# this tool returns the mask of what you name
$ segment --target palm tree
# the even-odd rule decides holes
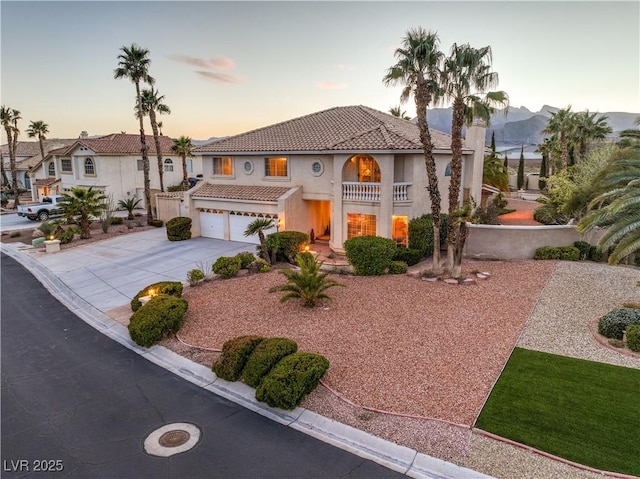
[[[118,203],[119,206],[125,209],[128,213],[127,220],[133,220],[134,218],[133,211],[138,205],[141,200],[134,196],[132,198],[128,198],[124,200],[120,200]]]
[[[10,160],[12,155],[12,151],[13,137],[11,127],[11,108],[6,106],[2,105],[0,112],[0,119],[3,127],[4,127],[7,137],[7,143],[9,156]],[[6,174],[4,166],[4,160],[0,159],[0,164],[2,179],[2,187],[9,187],[9,180]]]
[[[427,31],[421,27],[408,30],[400,47],[395,52],[396,63],[388,69],[383,79],[383,83],[388,86],[399,85],[403,86],[400,100],[403,104],[413,94],[416,107],[417,121],[424,153],[433,222],[434,238],[433,264],[432,268],[435,274],[441,273],[440,256],[440,223],[441,201],[432,142],[427,120],[427,109],[429,105],[439,94],[439,69],[444,55],[438,50],[439,40],[436,32]]]
[[[153,218],[153,214],[151,206],[150,177],[148,153],[148,148],[145,135],[143,121],[144,114],[142,110],[142,106],[140,86],[140,82],[143,81],[152,86],[156,82],[149,74],[150,59],[149,58],[149,50],[140,47],[133,43],[130,47],[124,46],[120,49],[122,53],[118,57],[118,67],[114,71],[114,79],[126,78],[135,84],[136,92],[136,104],[138,107],[138,113],[140,133],[141,151],[143,166],[144,186],[145,202],[147,213],[147,222],[149,225]]]
[[[41,160],[44,160],[45,156],[44,145],[44,141],[46,138],[46,136],[49,132],[48,125],[42,121],[31,121],[30,125],[27,131],[27,134],[29,138],[38,137],[39,145],[41,156]]]
[[[574,118],[575,113],[571,112],[571,107],[570,105],[565,109],[561,109],[554,113],[551,113],[551,117],[548,121],[546,128],[542,132],[546,134],[558,134],[560,143],[561,151],[560,160],[561,158],[561,170],[567,169],[569,156],[569,139],[572,134],[575,125]]]
[[[189,189],[189,184],[188,180],[186,158],[192,156],[191,150],[193,146],[191,138],[186,136],[180,136],[179,138],[174,140],[174,144],[172,148],[172,151],[181,157],[182,161],[183,179],[183,185],[185,190]]]
[[[449,58],[445,59],[441,77],[442,95],[437,99],[443,103],[448,100],[453,104],[451,150],[452,150],[451,173],[449,188],[449,216],[453,215],[460,207],[459,202],[462,168],[462,129],[464,125],[470,125],[476,118],[488,123],[497,106],[508,106],[508,95],[502,91],[487,91],[498,85],[498,74],[491,71],[492,55],[490,46],[477,49],[467,44],[461,45],[453,44]],[[449,221],[448,225],[447,246],[447,269],[455,277],[459,277],[461,265],[454,262],[454,258],[462,258],[454,252],[460,248],[459,241],[460,222]]]
[[[281,297],[280,302],[284,303],[288,300],[297,298],[303,300],[303,306],[308,307],[313,307],[322,299],[332,300],[325,291],[331,287],[340,286],[344,287],[345,285],[335,280],[326,277],[331,273],[327,272],[322,273],[321,268],[324,262],[318,262],[314,256],[310,253],[298,253],[296,260],[300,270],[284,269],[279,271],[288,279],[285,284],[275,286],[269,289],[269,292],[284,292],[288,293]]]
[[[149,117],[153,133],[157,156],[157,160],[161,192],[164,192],[163,173],[163,163],[162,154],[159,137],[160,136],[159,129],[160,126],[156,119],[156,113],[161,114],[170,114],[171,112],[169,107],[163,103],[164,99],[163,95],[159,96],[158,90],[154,90],[152,86],[150,89],[144,89],[141,93],[142,108],[141,109],[136,106],[136,117],[140,110],[144,115],[148,115]]]
[[[509,192],[509,184],[508,171],[505,167],[501,159],[500,159],[492,154],[485,157],[483,167],[483,176],[482,183],[496,188],[504,192]]]
[[[263,231],[273,228],[275,224],[273,219],[261,218],[257,218],[248,225],[244,233],[245,237],[253,236],[257,234],[258,235],[261,247],[261,257],[269,264],[271,264],[271,260],[265,236]]]
[[[576,113],[574,119],[575,123],[574,127],[575,131],[576,139],[579,149],[578,161],[583,161],[586,157],[588,143],[595,140],[604,140],[608,134],[612,133],[612,129],[608,123],[608,116],[603,115],[596,119],[598,112],[590,113],[588,111]]]
[[[640,151],[640,130],[632,129],[625,129],[619,133],[620,140],[616,144],[622,148],[632,148]]]
[[[16,155],[17,149],[18,137],[20,132],[16,123],[21,119],[21,114],[18,110],[10,108],[11,107],[2,106],[0,110],[0,119],[7,135],[7,139],[10,163],[10,169],[12,176],[11,182],[14,198],[14,207],[19,206],[19,189],[17,175]],[[6,172],[4,172],[5,177],[2,179],[9,180],[6,177]]]
[[[163,136],[162,130],[163,126],[163,122],[161,121],[160,120],[157,124],[159,132],[159,135],[162,136]]]
[[[106,208],[108,197],[97,190],[93,190],[91,186],[87,189],[78,187],[73,187],[70,193],[64,193],[61,202],[61,207],[67,220],[76,221],[80,227],[81,233],[80,239],[86,239],[91,238],[90,230],[92,218],[99,217],[102,211]]]
[[[400,105],[398,106],[392,107],[389,109],[389,113],[394,116],[400,118],[404,120],[411,120],[411,119],[406,113],[406,111],[402,111]]]
[[[589,207],[592,211],[578,223],[578,231],[586,232],[596,227],[608,227],[607,231],[600,241],[598,246],[604,251],[614,248],[608,259],[609,264],[617,264],[625,257],[640,250],[640,152],[632,149],[624,149],[618,151],[614,156],[598,182],[607,190],[598,196],[590,202]]]

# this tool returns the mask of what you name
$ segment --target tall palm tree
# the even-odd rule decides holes
[[[142,81],[152,86],[156,82],[149,74],[150,59],[148,50],[133,44],[129,47],[124,46],[120,48],[122,53],[118,56],[118,66],[114,71],[114,79],[126,78],[135,84],[136,92],[136,104],[138,107],[138,113],[140,133],[141,151],[143,166],[144,186],[145,204],[147,212],[147,222],[149,225],[153,218],[153,214],[151,204],[150,179],[150,171],[148,155],[148,148],[145,135],[143,121],[144,114],[142,110],[140,83]]]
[[[508,106],[508,95],[502,91],[487,91],[498,85],[498,73],[491,71],[492,55],[490,46],[477,49],[467,44],[461,45],[453,44],[450,55],[446,58],[441,75],[442,91],[438,102],[451,101],[453,106],[451,151],[452,149],[451,174],[449,188],[449,208],[448,212],[451,217],[460,207],[459,200],[461,184],[462,162],[462,129],[464,125],[470,125],[476,118],[488,123],[491,115],[499,106]],[[448,225],[447,246],[447,269],[455,277],[459,277],[461,266],[453,260],[462,256],[455,252],[461,247],[460,222],[449,221]]]
[[[402,111],[400,105],[392,107],[389,109],[389,113],[394,116],[405,120],[411,120],[411,119],[406,113],[406,111]]]
[[[7,147],[9,155],[10,159],[12,155],[12,151],[13,137],[11,127],[11,108],[6,106],[2,105],[0,112],[0,118],[2,125],[5,130],[7,137]],[[0,157],[0,164],[2,179],[2,186],[8,188],[10,183],[5,170],[4,164],[4,160]]]
[[[191,157],[192,155],[191,151],[193,147],[191,138],[187,136],[180,136],[179,138],[174,140],[174,144],[171,150],[182,158],[183,184],[184,190],[189,189],[189,185],[187,171],[187,167],[186,160],[187,156]]]
[[[413,94],[416,107],[417,121],[424,153],[425,165],[427,173],[434,233],[433,270],[436,274],[441,272],[440,257],[440,223],[441,201],[432,142],[427,120],[427,109],[429,105],[439,94],[439,69],[444,55],[438,50],[439,40],[436,32],[426,31],[422,26],[408,30],[401,45],[395,52],[396,63],[388,69],[383,79],[384,84],[390,86],[399,85],[403,86],[400,100],[403,104]]]
[[[44,141],[46,138],[46,136],[49,132],[48,125],[42,121],[31,121],[30,125],[26,132],[29,138],[38,137],[40,153],[41,153],[41,159],[44,160],[45,156],[44,145]]]
[[[570,104],[567,108],[561,109],[554,113],[551,113],[551,117],[548,121],[547,125],[543,131],[546,134],[558,134],[560,143],[561,151],[560,160],[561,158],[561,170],[567,169],[569,156],[569,140],[572,134],[575,125],[574,118],[575,113],[571,111],[571,107]]]
[[[574,119],[575,123],[574,128],[579,151],[578,160],[583,161],[586,157],[588,144],[592,141],[604,140],[608,134],[612,133],[612,129],[608,123],[608,116],[604,115],[597,118],[598,112],[591,113],[587,111],[576,113]]]
[[[163,136],[162,130],[163,126],[163,122],[161,121],[160,120],[157,124],[159,132],[159,135],[162,136]]]
[[[625,257],[640,250],[640,151],[629,149],[618,150],[612,159],[598,182],[606,190],[590,202],[589,207],[592,211],[578,223],[578,231],[586,232],[596,227],[607,227],[607,231],[600,241],[599,246],[604,251],[614,248],[608,259],[609,264],[617,264]]]
[[[482,183],[492,186],[504,192],[509,192],[509,184],[508,171],[505,167],[502,160],[494,155],[492,154],[485,157],[483,165],[483,176]]]
[[[0,110],[0,119],[7,135],[7,139],[10,163],[10,169],[12,177],[11,182],[14,198],[14,207],[19,206],[19,189],[17,175],[16,155],[17,149],[18,137],[20,132],[17,125],[19,119],[21,119],[21,115],[20,111],[4,106],[2,106]],[[7,181],[6,172],[4,172],[5,178]]]
[[[271,264],[271,259],[266,242],[264,231],[274,227],[275,224],[273,219],[262,218],[258,218],[249,224],[244,232],[245,237],[253,236],[257,234],[259,238],[261,249],[261,257],[269,264]]]
[[[156,114],[171,114],[170,107],[163,103],[164,99],[164,95],[159,95],[158,90],[152,88],[142,90],[141,94],[142,108],[136,107],[136,117],[141,109],[144,115],[149,115],[149,117],[153,133],[157,156],[157,161],[161,192],[164,192],[163,173],[163,163],[162,154],[159,137],[160,136],[159,129],[160,126],[156,119]]]
[[[86,239],[91,238],[90,228],[93,217],[99,217],[101,213],[107,206],[108,197],[97,190],[93,190],[92,186],[87,189],[79,187],[73,187],[70,193],[64,193],[61,202],[61,207],[67,220],[72,220],[77,222],[81,231],[81,239]]]

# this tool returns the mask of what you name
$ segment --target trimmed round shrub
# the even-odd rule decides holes
[[[267,261],[262,258],[256,258],[252,263],[247,266],[248,270],[253,273],[265,273],[270,271],[270,266]]]
[[[534,220],[540,223],[547,225],[554,225],[561,224],[559,217],[559,213],[553,205],[548,204],[544,204],[534,210],[533,216]]]
[[[627,327],[626,330],[627,347],[631,350],[635,352],[640,352],[640,324],[632,324]]]
[[[608,338],[612,338],[621,340],[623,338],[623,334],[627,326],[634,324],[640,324],[640,311],[632,308],[626,308],[616,308],[600,318],[598,325],[598,333]]]
[[[393,258],[394,261],[401,261],[405,263],[409,266],[415,265],[419,262],[422,257],[420,250],[402,247],[398,247],[394,253]]]
[[[403,274],[407,273],[408,269],[408,265],[404,262],[400,261],[391,261],[389,267],[389,274]]]
[[[557,259],[571,261],[578,261],[580,258],[580,250],[573,246],[564,246],[560,247],[550,246],[545,246],[536,249],[534,256],[534,259],[538,260]]]
[[[205,274],[202,270],[198,269],[193,269],[187,272],[187,280],[191,286],[197,285],[200,282],[206,278]]]
[[[260,336],[252,335],[247,335],[234,338],[227,341],[223,344],[222,354],[218,360],[213,363],[212,368],[213,372],[219,377],[228,381],[237,381],[241,376],[244,368],[249,357],[255,348],[264,338]]]
[[[293,409],[301,403],[305,396],[315,389],[320,380],[329,367],[329,361],[321,355],[304,352],[296,352],[282,359],[264,378],[256,390],[256,399],[266,403],[270,406],[289,410]]]
[[[271,254],[272,258],[275,258],[275,262],[283,261],[291,263],[295,261],[296,255],[302,250],[304,245],[309,242],[309,236],[305,233],[297,231],[283,231],[270,234],[266,237],[266,243],[268,250]]]
[[[245,383],[254,388],[258,386],[262,380],[281,359],[297,351],[297,343],[289,338],[266,338],[257,345],[248,359],[243,372],[243,378]]]
[[[354,274],[363,276],[378,275],[383,275],[389,267],[395,252],[397,248],[396,243],[392,239],[375,236],[358,236],[344,241],[344,247],[347,258],[354,268]]]
[[[187,240],[191,238],[191,228],[192,222],[191,218],[187,217],[175,217],[169,220],[168,220],[166,224],[167,236],[170,241],[180,241]]]
[[[146,304],[132,315],[130,321],[128,328],[130,333],[131,339],[139,345],[145,347],[149,347],[161,340],[177,332],[183,323],[183,319],[188,307],[188,303],[183,299],[168,295],[159,295],[154,297]]]
[[[212,267],[212,271],[216,274],[228,279],[236,275],[241,268],[241,259],[238,257],[223,257],[218,258]]]
[[[246,269],[256,258],[254,254],[250,252],[241,252],[236,255],[236,257],[240,259],[241,265],[241,269]]]
[[[141,308],[142,304],[138,298],[149,295],[149,291],[153,289],[157,295],[171,295],[181,299],[183,290],[183,286],[181,282],[170,282],[160,282],[149,285],[137,293],[130,303],[132,311],[136,312],[137,310]]]

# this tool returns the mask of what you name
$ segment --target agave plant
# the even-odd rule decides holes
[[[137,207],[141,200],[133,196],[132,198],[128,198],[124,200],[120,200],[117,204],[128,212],[128,220],[134,220],[133,210]]]

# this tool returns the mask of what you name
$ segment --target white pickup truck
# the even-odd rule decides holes
[[[65,213],[61,207],[62,195],[52,195],[43,197],[40,203],[20,205],[19,204],[17,212],[18,216],[26,217],[31,220],[45,221],[52,217],[61,216]]]

